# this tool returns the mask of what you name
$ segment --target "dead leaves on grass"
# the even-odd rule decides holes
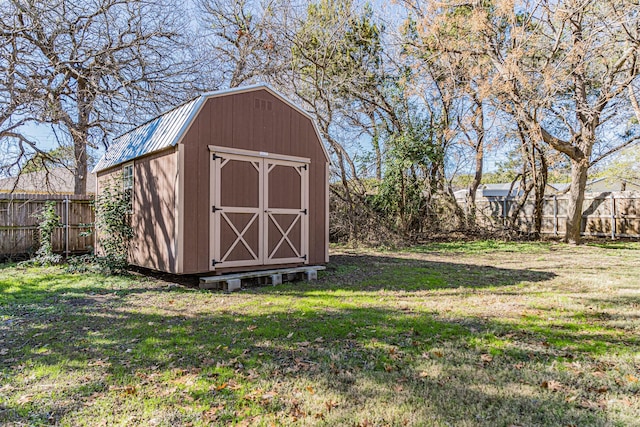
[[[493,361],[493,356],[489,354],[481,354],[480,359],[481,363],[480,364],[481,367],[487,366],[489,364]]]
[[[544,381],[540,384],[541,388],[546,389],[553,392],[556,392],[565,390],[565,386],[560,383],[560,382],[553,380],[547,380],[549,381]]]
[[[33,395],[31,394],[24,394],[17,399],[16,403],[20,405],[24,405],[31,402],[33,399]]]
[[[331,412],[332,409],[338,406],[338,403],[334,401],[330,400],[329,400],[324,403],[327,410],[327,412]]]
[[[220,404],[221,405],[214,406],[203,412],[203,418],[207,421],[217,421],[219,417],[219,413],[225,409],[224,405]]]
[[[289,415],[292,422],[296,422],[307,417],[312,417],[316,420],[325,420],[327,415],[335,408],[339,406],[339,403],[332,400],[328,400],[324,402],[324,410],[318,411],[304,411],[301,406],[301,402],[297,399],[293,398],[287,402],[290,406],[289,411]]]
[[[214,392],[218,392],[227,389],[234,391],[240,390],[243,386],[241,385],[232,379],[230,379],[226,382],[224,382],[220,384],[210,387],[210,391]]]
[[[262,394],[260,397],[261,401],[266,403],[271,401],[278,396],[278,393],[272,391]]]
[[[390,347],[388,351],[389,353],[390,358],[393,360],[399,360],[403,357],[402,353],[400,353],[396,347]]]
[[[598,393],[605,393],[609,391],[609,387],[605,385],[603,386],[601,386],[590,389]]]
[[[110,367],[112,362],[108,362],[109,358],[108,357],[104,359],[97,359],[88,363],[87,366],[92,367]]]
[[[330,399],[323,402],[323,407],[321,411],[317,408],[304,410],[303,405],[304,397],[306,392],[308,397],[316,396],[316,390],[310,385],[305,387],[303,391],[296,389],[284,391],[280,389],[279,385],[266,392],[261,389],[256,389],[244,396],[243,399],[255,402],[261,405],[271,405],[276,399],[287,408],[284,412],[278,414],[290,417],[289,421],[294,423],[305,418],[310,418],[314,420],[325,420],[327,414],[331,412],[334,408],[338,407],[339,403]]]
[[[556,380],[545,380],[540,385],[541,388],[554,392],[561,392],[567,394],[564,400],[566,403],[573,404],[580,408],[590,410],[597,410],[606,411],[610,403],[616,402],[625,404],[625,400],[619,400],[613,399],[608,401],[604,398],[592,400],[595,395],[602,395],[610,392],[611,388],[606,385],[600,385],[582,388],[582,391],[574,389]],[[601,373],[601,371],[596,371],[592,374]],[[602,377],[599,375],[593,375],[597,377]]]
[[[137,390],[135,386],[131,385],[126,385],[128,386],[111,386],[109,387],[109,391],[114,391],[121,392],[125,395],[135,395],[137,394]]]
[[[582,398],[577,405],[578,406],[584,409],[595,410],[606,410],[608,406],[606,401],[604,400],[600,400],[597,402],[584,398]]]
[[[241,398],[247,401],[255,402],[262,405],[266,405],[270,403],[280,396],[278,389],[273,389],[269,391],[266,391],[260,388],[257,388],[246,394]]]

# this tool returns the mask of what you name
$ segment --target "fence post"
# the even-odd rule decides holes
[[[69,196],[65,196],[63,202],[65,209],[65,216],[64,214],[65,220],[64,226],[65,234],[65,256],[68,257],[69,255],[69,226],[70,226],[69,222],[70,205],[69,207],[70,201],[68,197]]]
[[[503,199],[503,227],[506,227],[507,223],[507,199],[506,195]]]
[[[554,194],[553,197],[554,204],[553,205],[553,210],[554,220],[553,224],[554,230],[554,235],[557,236],[558,234],[558,204],[557,195]]]
[[[612,240],[615,240],[616,236],[616,206],[615,197],[613,193],[613,191],[610,195],[611,199],[611,236]]]

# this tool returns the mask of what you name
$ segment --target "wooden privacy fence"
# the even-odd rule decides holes
[[[586,193],[583,206],[582,227],[582,234],[587,236],[636,238],[640,237],[640,192],[606,192],[604,193]],[[489,226],[506,226],[517,205],[516,200],[512,198],[499,198],[483,198],[476,201],[478,222],[482,225]],[[566,225],[568,199],[567,195],[544,197],[541,233],[553,235],[564,235]],[[520,231],[529,232],[534,231],[534,204],[533,200],[527,200],[517,218],[515,224]]]
[[[93,229],[94,219],[93,198],[85,196],[61,195],[4,194],[0,194],[0,258],[21,256],[35,252],[38,247],[38,220],[37,216],[44,208],[47,201],[55,201],[55,211],[60,218],[61,226],[54,231],[52,241],[53,251],[66,255],[91,252],[94,242]]]

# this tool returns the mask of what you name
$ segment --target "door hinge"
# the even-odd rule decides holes
[[[301,169],[307,170],[307,164],[305,164],[299,167]]]
[[[219,211],[224,210],[221,208],[217,208],[216,206],[212,206],[212,213],[216,213],[214,212]]]
[[[214,259],[213,258],[211,265],[213,267],[215,267],[216,264],[221,263],[217,261]]]
[[[300,213],[302,213],[306,215],[308,214],[306,207],[305,209],[300,211]]]
[[[307,259],[307,255],[306,254],[300,257],[300,258],[306,261]]]
[[[212,160],[214,161],[218,159],[221,159],[222,161],[223,158],[214,153],[212,155]]]

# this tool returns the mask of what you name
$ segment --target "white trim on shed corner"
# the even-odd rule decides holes
[[[329,264],[329,253],[330,231],[330,192],[329,188],[330,166],[328,162],[325,167],[325,178],[327,183],[325,191],[325,237],[326,241],[325,250],[325,262]]]
[[[319,141],[327,162],[330,163],[330,158],[317,124],[312,115],[295,104],[266,84],[248,86],[205,93],[148,121],[124,134],[116,138],[111,146],[98,162],[93,172],[96,173],[121,164],[142,156],[157,152],[180,143],[203,106],[206,100],[228,95],[264,90],[280,100],[310,120],[315,133]],[[130,137],[145,131],[145,128],[157,124],[159,120],[172,114],[177,116],[174,123],[168,123],[173,128],[173,132],[168,132],[170,137],[151,145],[148,150],[136,151],[141,147],[129,147]],[[153,137],[154,131],[150,129],[146,139],[142,139],[142,146]],[[125,151],[128,147],[130,156]],[[181,115],[183,109],[187,114]],[[171,137],[170,134],[175,132],[175,136]],[[113,160],[108,160],[111,155]]]
[[[176,148],[177,158],[177,164],[174,191],[174,228],[175,262],[174,269],[176,274],[182,274],[184,270],[184,196],[185,192],[184,185],[184,170],[185,166],[184,157],[184,145],[178,144]]]

